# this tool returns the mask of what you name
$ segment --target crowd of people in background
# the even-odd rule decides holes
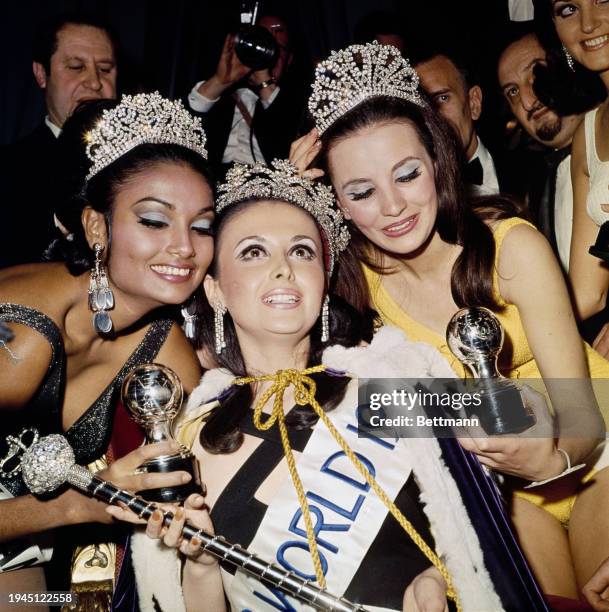
[[[246,65],[238,53],[235,32],[227,32],[216,66],[177,101],[156,94],[118,91],[120,42],[106,22],[85,13],[63,14],[41,25],[32,59],[33,77],[44,93],[47,115],[30,135],[0,150],[0,410],[4,411],[0,428],[0,591],[43,591],[47,585],[76,590],[107,610],[135,604],[143,610],[226,610],[227,606],[290,605],[275,591],[265,591],[179,536],[184,520],[272,553],[275,536],[266,512],[277,522],[300,512],[288,530],[303,537],[313,567],[310,578],[357,602],[381,610],[512,609],[526,600],[532,610],[609,609],[609,521],[602,510],[609,500],[609,450],[603,447],[609,422],[609,324],[609,3],[598,0],[537,0],[535,20],[514,29],[495,58],[495,73],[483,79],[460,49],[408,40],[394,14],[376,12],[354,27],[353,44],[308,71],[290,42],[291,27],[281,15],[264,13],[256,23],[272,37],[275,59],[263,67]],[[302,499],[292,448],[307,481],[329,444],[343,445],[342,419],[353,407],[352,377],[467,377],[445,341],[446,322],[463,306],[494,310],[508,340],[497,365],[506,378],[545,379],[552,410],[546,415],[537,395],[527,398],[539,421],[553,419],[555,435],[508,439],[466,437],[425,447],[429,463],[415,459],[414,446],[397,446],[401,469],[390,461],[359,488],[376,492],[376,532],[356,511],[334,510],[351,520],[358,545],[341,554],[332,534],[349,529],[324,522],[323,510]],[[152,360],[172,367],[192,396],[178,432],[200,461],[206,492],[188,499],[168,530],[159,511],[133,539],[130,525],[144,522],[126,508],[109,508],[70,489],[49,500],[32,497],[8,462],[24,445],[23,431],[64,432],[82,464],[96,465],[103,477],[132,492],[185,483],[187,473],[141,474],[139,465],[169,448],[145,445],[117,399],[128,369]],[[496,525],[473,507],[459,470],[462,449],[500,477],[510,537],[490,545]],[[451,497],[451,516],[468,545],[446,538],[447,523],[438,516],[438,490]],[[498,137],[486,138],[480,117],[494,113],[504,121]],[[598,381],[572,395],[552,380]],[[199,326],[187,339],[176,322],[180,309]],[[385,568],[391,588],[364,579],[377,565]],[[177,122],[155,139],[137,121],[150,109],[150,131]],[[125,150],[110,142],[133,119]],[[365,79],[389,79],[383,92],[367,88]],[[568,436],[562,426],[575,420],[586,434]],[[487,105],[496,93],[503,99],[504,114]],[[389,69],[385,72],[357,72],[367,62]],[[331,575],[328,550],[345,575]],[[336,66],[363,79],[354,85]],[[502,562],[511,568],[501,587]]]
[[[484,110],[487,117],[494,112],[485,108],[480,76],[464,54],[455,49],[407,42],[396,14],[378,12],[364,18],[354,31],[355,42],[376,41],[398,47],[416,68],[430,102],[455,130],[463,147],[465,179],[479,196],[501,192],[515,198],[550,242],[567,274],[569,270],[573,216],[571,177],[571,143],[585,112],[599,105],[605,96],[598,86],[582,92],[577,76],[586,66],[577,62],[575,73],[565,73],[566,60],[554,49],[547,49],[548,34],[537,35],[542,16],[528,26],[516,28],[497,57],[495,81],[517,123],[504,131],[503,141],[494,138],[487,145],[479,136],[478,122]],[[38,128],[28,136],[3,148],[2,199],[37,202],[41,215],[32,215],[30,206],[6,207],[2,238],[1,267],[40,260],[55,231],[53,213],[64,198],[62,179],[64,165],[60,134],[65,120],[82,100],[117,97],[118,40],[107,24],[89,15],[64,15],[43,24],[36,37],[33,59],[33,77],[44,92],[47,114]],[[203,118],[209,139],[210,159],[217,176],[222,176],[231,163],[269,163],[272,159],[286,157],[291,143],[308,128],[305,106],[311,74],[291,48],[289,26],[279,15],[263,15],[258,23],[272,34],[280,51],[272,67],[254,71],[243,64],[235,53],[234,35],[227,34],[214,74],[195,84],[186,98],[189,108]],[[589,289],[576,290],[586,273],[571,274],[582,334],[599,348],[609,351],[609,340],[598,334],[605,322],[605,293],[594,295],[594,303],[580,303],[582,293]],[[572,77],[579,87],[577,112],[571,112],[559,96],[567,99],[572,90],[554,91],[554,81]],[[30,240],[16,240],[27,230]],[[35,167],[37,180],[27,180]]]

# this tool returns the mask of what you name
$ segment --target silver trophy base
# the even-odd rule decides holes
[[[143,464],[140,469],[150,473],[165,473],[177,471],[185,471],[191,474],[192,479],[183,485],[139,491],[137,494],[149,501],[162,502],[182,502],[190,495],[194,493],[203,494],[202,490],[199,470],[197,461],[192,453],[180,453],[180,454],[156,457]]]

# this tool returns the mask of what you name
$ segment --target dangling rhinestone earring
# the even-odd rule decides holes
[[[569,52],[564,44],[563,43],[562,48],[562,49],[566,62],[568,66],[571,71],[575,71],[575,66],[573,58]]]
[[[329,297],[326,293],[323,303],[321,312],[322,324],[321,341],[326,343],[329,339]]]
[[[112,291],[109,286],[105,266],[103,265],[102,256],[104,249],[102,245],[95,243],[93,248],[95,253],[95,262],[94,267],[91,271],[88,293],[88,304],[89,308],[93,313],[93,327],[98,334],[107,334],[112,330],[113,324],[110,316],[107,311],[114,308],[114,297]]]
[[[187,338],[192,339],[196,336],[196,320],[197,322],[196,305],[194,296],[182,306],[181,313],[184,319],[183,328],[185,334]]]
[[[224,335],[224,315],[227,310],[225,306],[218,304],[214,305],[214,317],[215,339],[215,350],[217,354],[221,354],[222,351],[226,346]]]

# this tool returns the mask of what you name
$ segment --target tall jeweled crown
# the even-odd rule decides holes
[[[104,112],[96,126],[86,134],[86,155],[93,163],[86,178],[88,180],[111,163],[140,144],[151,143],[164,143],[181,145],[197,153],[207,160],[207,152],[205,148],[206,136],[200,120],[186,110],[181,102],[164,98],[157,92],[132,95],[124,95],[117,106]]]
[[[224,183],[220,184],[218,188],[219,195],[216,202],[216,209],[218,213],[228,206],[257,198],[284,201],[301,207],[313,217],[323,232],[329,257],[329,270],[332,274],[337,255],[347,247],[350,239],[350,234],[344,222],[343,215],[337,207],[332,190],[328,187],[299,175],[297,170],[289,161],[275,159],[269,167],[259,163],[255,165],[235,164],[228,172]]]
[[[382,45],[375,41],[371,43],[352,45],[342,50],[332,52],[328,59],[318,64],[308,104],[309,109],[320,135],[341,116],[368,98],[379,96],[397,97],[421,105],[425,104],[418,91],[419,79],[417,73],[396,47],[389,45]]]

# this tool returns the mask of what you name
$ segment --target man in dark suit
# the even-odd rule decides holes
[[[60,170],[59,149],[57,140],[65,121],[79,104],[86,100],[116,97],[116,49],[114,40],[106,27],[92,17],[82,14],[71,14],[57,17],[45,25],[37,35],[32,72],[38,85],[44,90],[47,114],[43,122],[29,135],[3,150],[0,168],[1,178],[0,186],[3,221],[0,231],[0,267],[22,263],[40,261],[53,235],[53,211],[55,207],[53,191]]]
[[[289,34],[286,23],[277,16],[265,15],[257,23],[272,33],[279,50],[276,63],[268,69],[255,71],[241,63],[236,54],[233,34],[227,35],[215,74],[207,80],[197,83],[187,98],[192,110],[203,114],[204,125],[208,139],[209,160],[220,173],[229,164],[236,161],[249,164],[257,162],[269,163],[275,157],[283,158],[288,156],[290,144],[296,138],[299,125],[303,116],[306,80],[298,69],[290,48]]]
[[[568,268],[573,210],[573,201],[570,174],[570,150],[573,137],[583,118],[583,114],[561,116],[540,102],[533,88],[535,66],[546,63],[546,52],[534,33],[528,33],[510,42],[500,55],[497,67],[498,81],[502,92],[519,124],[532,139],[542,147],[542,153],[529,166],[530,183],[528,191],[528,202],[529,210],[536,224],[549,240],[558,256],[565,272]]]
[[[568,273],[573,217],[573,195],[570,168],[572,139],[585,114],[560,115],[546,106],[538,99],[533,87],[536,66],[546,64],[547,55],[535,33],[527,33],[509,42],[498,59],[498,80],[503,93],[514,115],[527,134],[546,149],[536,162],[529,164],[530,184],[528,196],[529,209],[539,229],[545,234],[560,260],[564,271]],[[579,323],[580,334],[605,357],[609,359],[609,326],[606,322],[609,317],[608,305],[604,310]]]
[[[454,129],[462,145],[467,164],[464,170],[464,176],[477,195],[489,195],[500,191],[515,192],[514,187],[510,184],[510,180],[502,165],[498,163],[497,155],[492,155],[482,142],[477,132],[476,123],[482,114],[483,92],[473,74],[466,66],[462,59],[448,51],[430,51],[420,50],[414,59],[414,66],[419,76],[421,85],[438,111]]]

